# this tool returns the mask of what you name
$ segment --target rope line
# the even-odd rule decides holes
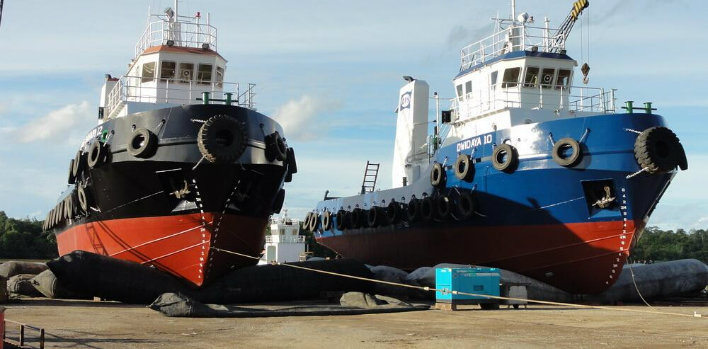
[[[380,280],[328,271],[301,266],[273,261],[269,264],[276,265],[280,265],[298,269],[311,271],[335,276],[396,286],[422,290],[426,291],[450,293],[457,295],[463,295],[488,298],[488,299],[507,300],[528,302],[549,305],[555,305],[589,309],[599,309],[647,314],[653,314],[668,315],[694,318],[699,316],[695,315],[657,311],[650,311],[602,306],[577,304],[571,303],[547,301],[510,297],[495,296],[458,291],[452,291],[445,289],[438,289],[425,286],[418,286],[399,283]],[[261,258],[214,247],[211,247],[211,249],[226,253],[257,260]]]

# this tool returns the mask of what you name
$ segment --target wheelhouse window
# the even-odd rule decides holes
[[[556,89],[561,89],[563,86],[563,88],[568,87],[570,80],[571,71],[562,69],[557,72],[559,73],[558,74],[556,80]]]
[[[527,67],[525,76],[524,81],[524,87],[537,87],[538,85],[539,68],[535,67]]]
[[[467,81],[465,84],[465,94],[466,98],[471,98],[472,88],[472,81]]]
[[[215,80],[217,84],[217,87],[221,87],[223,86],[224,76],[224,68],[222,67],[217,66],[216,69],[216,73]]]
[[[542,77],[541,83],[543,88],[548,88],[552,87],[553,83],[553,79],[555,74],[555,69],[551,69],[545,68],[546,69],[542,69],[541,77]]]
[[[519,79],[520,72],[521,68],[519,67],[515,67],[517,68],[511,68],[507,69],[504,71],[502,87],[504,88],[517,86]]]
[[[497,79],[498,73],[499,72],[495,71],[490,74],[490,84],[491,86],[495,86],[497,82]]]
[[[179,66],[179,73],[180,79],[179,81],[183,83],[188,83],[192,80],[194,69],[194,64],[190,63],[180,63]]]
[[[167,61],[163,61],[162,63],[161,61],[160,78],[164,81],[171,81],[175,78],[176,72],[176,64],[175,62]]]
[[[457,96],[459,101],[462,101],[463,95],[463,85],[461,84],[457,85],[456,84],[456,88]]]
[[[154,80],[155,78],[155,62],[147,62],[149,63],[144,63],[142,67],[141,82],[149,82]]]
[[[212,79],[212,65],[208,64],[199,64],[198,69],[197,78],[197,82],[201,84],[210,84]]]

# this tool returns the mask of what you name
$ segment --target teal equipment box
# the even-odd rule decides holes
[[[452,291],[464,292],[483,295],[500,296],[500,272],[498,268],[494,268],[475,267],[473,268],[436,268],[436,302],[449,302],[470,301],[470,303],[477,303],[493,301],[498,302],[497,300],[483,297],[458,294],[453,294]]]

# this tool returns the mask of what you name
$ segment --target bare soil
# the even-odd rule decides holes
[[[231,348],[235,347],[264,348],[294,348],[408,347],[467,348],[570,347],[574,348],[669,347],[708,347],[708,307],[695,306],[679,307],[666,306],[650,308],[638,306],[619,306],[613,308],[668,312],[693,315],[695,311],[702,314],[702,318],[636,313],[603,309],[574,309],[562,307],[531,305],[526,309],[481,310],[476,306],[465,306],[457,311],[426,310],[402,313],[341,316],[320,316],[257,318],[170,318],[143,306],[106,302],[25,299],[19,302],[6,304],[5,318],[44,328],[46,332],[46,346],[62,348],[121,348],[130,347]],[[15,325],[8,324],[7,337],[12,338],[17,336]],[[28,330],[26,334],[31,338],[34,332]]]

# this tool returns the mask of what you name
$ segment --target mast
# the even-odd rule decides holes
[[[2,14],[3,4],[4,0],[0,0],[0,26],[1,24],[2,18]]]
[[[511,17],[512,21],[514,21],[516,17],[516,10],[515,12],[516,6],[516,0],[511,0]]]

